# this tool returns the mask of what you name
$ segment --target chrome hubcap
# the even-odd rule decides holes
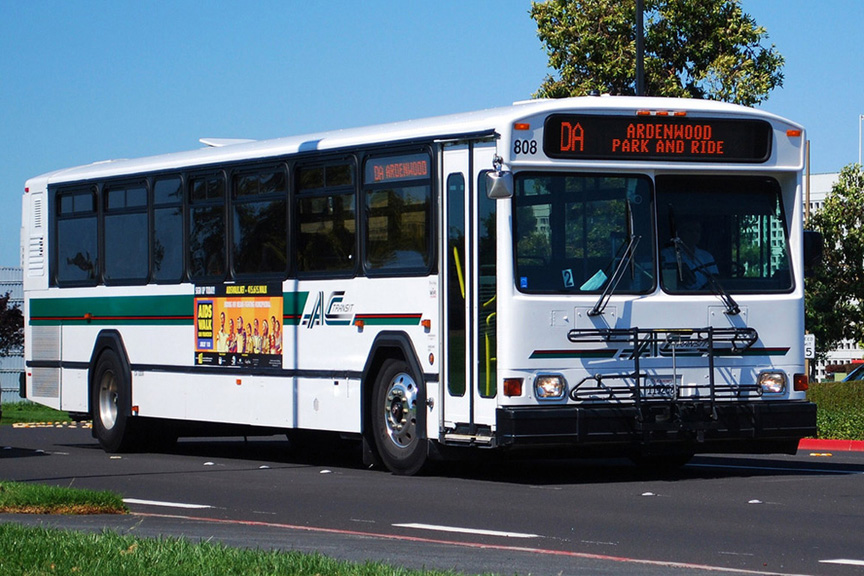
[[[100,383],[98,403],[99,415],[103,427],[109,430],[113,428],[116,422],[118,413],[117,401],[118,399],[118,389],[117,382],[112,372],[106,372],[103,376]]]
[[[385,400],[384,413],[386,430],[390,439],[397,447],[404,448],[409,446],[416,436],[416,416],[418,388],[412,377],[405,373],[399,373],[394,377],[389,386]]]

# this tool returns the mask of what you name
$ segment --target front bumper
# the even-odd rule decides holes
[[[695,453],[795,453],[800,438],[816,435],[816,404],[803,401],[714,402],[645,402],[638,408],[634,405],[574,405],[527,407],[502,407],[497,410],[495,444],[504,447],[569,447],[609,453],[619,449],[622,453],[634,450],[683,451]]]

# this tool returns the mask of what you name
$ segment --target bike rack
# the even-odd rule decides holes
[[[628,373],[606,374],[599,373],[585,377],[570,390],[569,397],[574,400],[606,402],[610,401],[633,400],[640,418],[646,405],[673,404],[688,400],[690,396],[682,396],[688,389],[703,389],[704,385],[690,385],[680,384],[677,363],[679,356],[705,358],[707,362],[709,397],[696,396],[691,401],[704,403],[708,401],[712,418],[716,419],[715,403],[718,397],[733,399],[752,394],[761,395],[761,388],[756,384],[718,384],[715,375],[715,356],[725,353],[737,354],[749,348],[758,340],[758,333],[753,328],[725,328],[705,327],[692,329],[649,329],[631,328],[573,329],[568,334],[568,341],[575,343],[606,343],[632,346],[633,371]],[[659,397],[646,393],[665,387],[655,384],[649,386],[647,381],[657,376],[642,371],[641,358],[657,353],[670,355],[672,360],[672,389]],[[587,386],[592,381],[595,386]]]

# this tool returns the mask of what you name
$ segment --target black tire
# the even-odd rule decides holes
[[[383,364],[376,380],[372,400],[371,416],[375,445],[384,464],[392,473],[400,475],[413,475],[419,472],[427,462],[428,450],[425,434],[425,390],[406,362],[389,358]]]
[[[93,433],[104,450],[110,453],[125,452],[133,449],[136,439],[131,420],[131,391],[130,378],[124,369],[118,355],[110,348],[102,352],[97,361],[92,382],[91,395],[91,406],[93,417]]]

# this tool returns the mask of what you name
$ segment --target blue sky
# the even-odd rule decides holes
[[[197,148],[200,137],[267,138],[499,106],[530,97],[547,73],[547,58],[528,13],[529,0],[391,0],[310,2],[306,0],[223,2],[195,0],[151,1],[0,1],[0,266],[19,265],[20,198],[25,179],[51,170],[113,158],[127,158]],[[769,31],[770,40],[786,58],[784,87],[773,92],[762,108],[800,122],[809,130],[813,173],[833,172],[858,159],[858,117],[864,113],[864,66],[860,50],[860,28],[864,23],[864,2],[852,0],[743,0],[742,7]]]

